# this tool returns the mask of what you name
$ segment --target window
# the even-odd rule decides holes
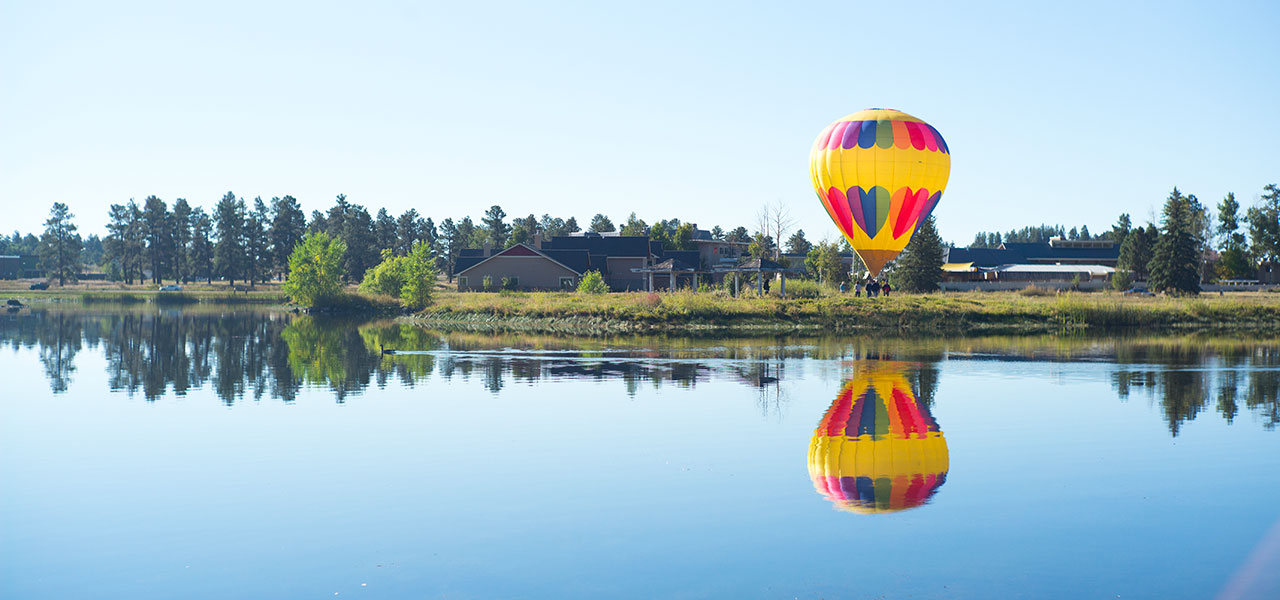
[[[575,277],[559,277],[560,290],[572,290],[576,288],[575,281]]]
[[[457,279],[457,289],[461,291],[461,290],[465,289],[468,285],[468,280],[466,276],[459,276]]]

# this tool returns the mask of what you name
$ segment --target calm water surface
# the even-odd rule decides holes
[[[0,317],[0,598],[705,598],[1280,598],[1280,400],[1280,342],[1247,338],[1005,339],[574,339],[433,332],[399,324],[330,321],[255,310],[112,310],[26,309]]]

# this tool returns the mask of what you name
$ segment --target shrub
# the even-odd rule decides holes
[[[610,291],[608,285],[604,281],[599,271],[593,270],[588,272],[582,277],[576,292],[588,294],[603,294]]]
[[[327,233],[314,233],[305,235],[294,248],[289,258],[289,274],[282,288],[292,301],[305,305],[315,305],[336,297],[341,291],[342,261],[347,249],[346,244],[341,239],[331,238]]]
[[[662,298],[658,293],[652,292],[648,292],[644,297],[644,304],[651,308],[658,308],[662,303]]]
[[[367,270],[362,281],[359,286],[359,291],[363,293],[390,296],[394,297],[399,296],[400,292],[406,281],[406,257],[397,257],[389,250],[383,249],[382,254],[382,262]]]
[[[485,291],[492,291],[493,287],[493,281],[492,276],[487,275],[482,278],[482,289]]]
[[[1124,291],[1129,289],[1133,281],[1131,273],[1128,271],[1116,270],[1111,277],[1111,284],[1112,288],[1118,291]]]
[[[503,277],[501,280],[501,289],[503,290],[514,291],[517,286],[517,279],[510,277]]]

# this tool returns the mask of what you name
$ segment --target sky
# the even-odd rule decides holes
[[[867,107],[894,107],[930,122],[952,150],[951,178],[935,215],[943,238],[965,246],[977,231],[1060,223],[1104,231],[1125,211],[1139,224],[1158,217],[1159,206],[1174,186],[1214,205],[1230,191],[1249,207],[1267,184],[1280,182],[1280,2],[877,3],[529,2],[203,2],[0,2],[0,231],[39,231],[53,202],[68,203],[83,234],[104,234],[108,205],[153,195],[210,207],[228,190],[247,198],[294,195],[307,212],[326,209],[341,192],[352,202],[398,214],[411,207],[436,220],[480,215],[496,203],[511,216],[548,213],[585,223],[597,212],[622,222],[633,211],[648,222],[675,217],[701,226],[752,227],[763,204],[781,202],[812,241],[839,236],[811,189],[807,160],[812,141],[828,123]]]

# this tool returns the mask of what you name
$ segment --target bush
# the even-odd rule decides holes
[[[487,275],[482,278],[482,289],[487,292],[493,290],[493,281],[492,276]]]
[[[587,294],[603,294],[610,291],[609,287],[604,281],[599,271],[593,270],[587,272],[582,278],[577,288],[577,292]]]
[[[434,255],[431,251],[429,244],[419,241],[414,243],[409,255],[402,259],[404,265],[403,269],[404,281],[399,291],[400,300],[405,307],[414,310],[420,310],[430,304],[432,291],[438,275]]]
[[[1118,291],[1124,291],[1129,289],[1133,281],[1131,273],[1127,271],[1116,270],[1111,277],[1111,284],[1112,288]]]
[[[516,290],[517,284],[517,279],[510,277],[503,277],[501,280],[501,289],[503,290],[512,291]]]
[[[282,288],[293,302],[310,306],[325,302],[339,295],[341,291],[342,261],[347,249],[346,244],[341,239],[331,238],[327,233],[312,233],[305,236],[294,248],[289,258],[289,274]]]
[[[382,262],[367,270],[358,288],[361,293],[398,297],[406,279],[406,257],[397,257],[389,250],[383,249],[382,254]]]

